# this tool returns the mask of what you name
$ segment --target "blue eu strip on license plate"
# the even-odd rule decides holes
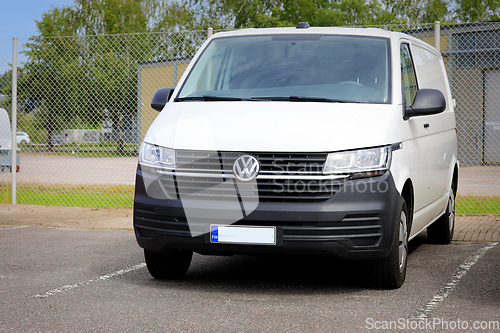
[[[218,236],[218,226],[213,226],[212,224],[211,229],[211,242],[216,243],[217,243],[219,239]]]

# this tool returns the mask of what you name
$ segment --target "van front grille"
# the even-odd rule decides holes
[[[321,179],[323,166],[327,156],[327,153],[261,153],[225,152],[191,151],[181,150],[176,152],[176,177],[164,177],[161,182],[170,196],[180,198],[186,195],[193,199],[218,201],[234,200],[237,194],[241,199],[258,197],[260,202],[322,202],[330,199],[338,190],[341,184],[338,180]],[[251,155],[257,158],[260,164],[260,170],[259,174],[266,177],[258,177],[256,182],[250,182],[244,186],[238,186],[234,177],[224,177],[231,174],[235,160],[242,155]]]
[[[191,151],[181,150],[176,152],[176,159],[177,171],[202,172],[214,172],[227,171],[232,172],[234,162],[239,157],[243,155],[251,155],[257,158],[260,164],[260,174],[300,175],[321,175],[324,163],[327,157],[327,153],[271,153],[239,152]]]

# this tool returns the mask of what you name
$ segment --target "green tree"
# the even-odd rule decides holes
[[[500,10],[500,0],[456,0],[457,7],[455,13],[457,19],[462,22],[476,22],[492,20],[496,20],[499,18]]]
[[[449,13],[450,0],[383,0],[383,4],[388,11],[395,14],[400,21],[411,25],[421,23],[431,23],[438,20],[440,21],[444,21]]]
[[[202,12],[210,17],[206,20],[219,22],[223,26],[233,26],[237,28],[252,27],[268,27],[295,26],[298,22],[307,21],[313,26],[329,26],[394,23],[396,16],[383,8],[378,0],[339,0],[335,1],[327,0],[234,0],[227,1],[213,0],[192,0],[190,5],[202,8]]]
[[[449,9],[450,5],[448,1],[438,0],[429,0],[425,5],[423,14],[421,19],[423,23],[431,23],[436,21],[440,21],[445,22],[451,13]]]

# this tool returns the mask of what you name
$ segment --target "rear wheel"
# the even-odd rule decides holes
[[[188,270],[192,259],[193,252],[189,251],[175,250],[169,250],[168,252],[164,253],[153,252],[148,250],[144,250],[146,264],[149,272],[154,277],[158,279],[178,279],[183,277]]]
[[[448,199],[447,208],[444,214],[437,220],[431,225],[427,229],[427,233],[430,241],[434,243],[441,244],[449,244],[453,238],[455,222],[455,194],[452,188]]]
[[[388,256],[380,260],[377,264],[376,271],[380,286],[389,289],[395,289],[400,287],[405,281],[407,262],[408,251],[409,215],[405,200],[401,196],[400,204],[395,225],[395,230],[391,250]]]

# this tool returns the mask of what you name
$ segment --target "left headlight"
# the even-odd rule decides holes
[[[381,147],[333,153],[329,153],[323,169],[323,174],[347,174],[352,176],[352,178],[357,178],[377,176],[386,172],[390,167],[392,154],[390,145],[389,146]]]
[[[139,158],[139,162],[141,165],[165,169],[175,169],[175,150],[172,149],[146,143],[143,143],[140,151]]]

